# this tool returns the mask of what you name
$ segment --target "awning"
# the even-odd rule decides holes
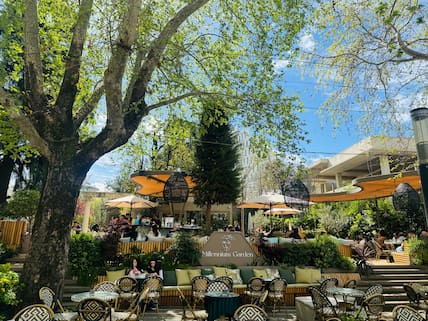
[[[173,171],[139,171],[132,174],[130,179],[141,187],[135,192],[141,195],[145,195],[159,198],[163,198],[163,192],[165,184],[168,180],[175,172]],[[193,182],[191,177],[183,173],[185,179],[188,185],[190,191],[197,185]]]
[[[315,202],[331,202],[348,201],[380,198],[392,196],[397,186],[401,183],[406,183],[413,187],[416,191],[421,189],[421,184],[420,177],[417,171],[411,171],[398,174],[398,173],[386,175],[382,175],[360,178],[355,179],[353,182],[353,186],[359,187],[361,190],[352,192],[347,191],[334,193],[314,194],[310,195],[310,201]]]

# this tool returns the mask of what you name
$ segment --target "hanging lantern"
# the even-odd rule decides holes
[[[285,204],[288,206],[302,209],[309,206],[310,202],[309,201],[310,195],[309,191],[305,185],[302,181],[296,178],[291,178],[281,183],[281,190],[284,197]]]
[[[420,198],[418,192],[411,186],[407,183],[400,183],[395,190],[393,194],[393,204],[395,209],[400,211],[413,212],[419,210],[420,206]]]
[[[164,188],[163,193],[163,197],[166,202],[173,203],[184,203],[187,201],[189,194],[189,188],[184,176],[181,172],[177,172],[172,174],[166,182]]]

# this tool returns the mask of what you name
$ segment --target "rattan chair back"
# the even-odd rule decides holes
[[[49,321],[53,320],[54,313],[52,309],[48,306],[44,304],[35,304],[25,307],[17,312],[13,318],[14,321]]]

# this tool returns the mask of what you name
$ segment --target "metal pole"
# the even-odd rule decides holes
[[[424,210],[426,225],[428,228],[428,108],[418,108],[410,111],[410,115],[411,115],[418,158],[419,162],[419,172],[421,181],[423,200],[424,198]]]

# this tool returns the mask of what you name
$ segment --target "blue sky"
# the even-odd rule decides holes
[[[310,143],[302,145],[305,152],[302,156],[307,159],[309,164],[313,161],[317,159],[330,157],[344,150],[350,146],[356,143],[363,138],[354,127],[352,123],[344,124],[335,130],[328,116],[321,117],[317,112],[325,97],[319,92],[315,90],[316,83],[314,79],[301,79],[300,72],[295,70],[287,75],[287,93],[290,95],[299,93],[305,107],[305,111],[301,116],[306,124],[306,128],[309,134]],[[90,170],[86,178],[87,183],[101,190],[105,190],[107,182],[112,181],[116,174],[119,166],[113,155],[109,154],[101,158]]]
[[[309,134],[310,144],[302,143],[302,147],[305,152],[301,156],[306,159],[308,164],[311,164],[314,160],[331,157],[361,140],[363,138],[352,123],[343,124],[339,127],[335,128],[327,115],[322,116],[318,114],[318,110],[327,96],[316,89],[316,80],[307,75],[303,78],[299,68],[288,69],[284,81],[284,88],[286,88],[286,93],[291,96],[297,94],[301,97],[305,110],[301,115],[301,119],[306,123],[306,130]],[[93,165],[86,178],[86,182],[102,191],[106,190],[106,184],[111,181],[116,175],[119,166],[113,152],[103,157]],[[306,49],[311,50],[315,44],[312,38],[303,36],[300,45]],[[275,61],[275,68],[286,68],[287,61]]]

